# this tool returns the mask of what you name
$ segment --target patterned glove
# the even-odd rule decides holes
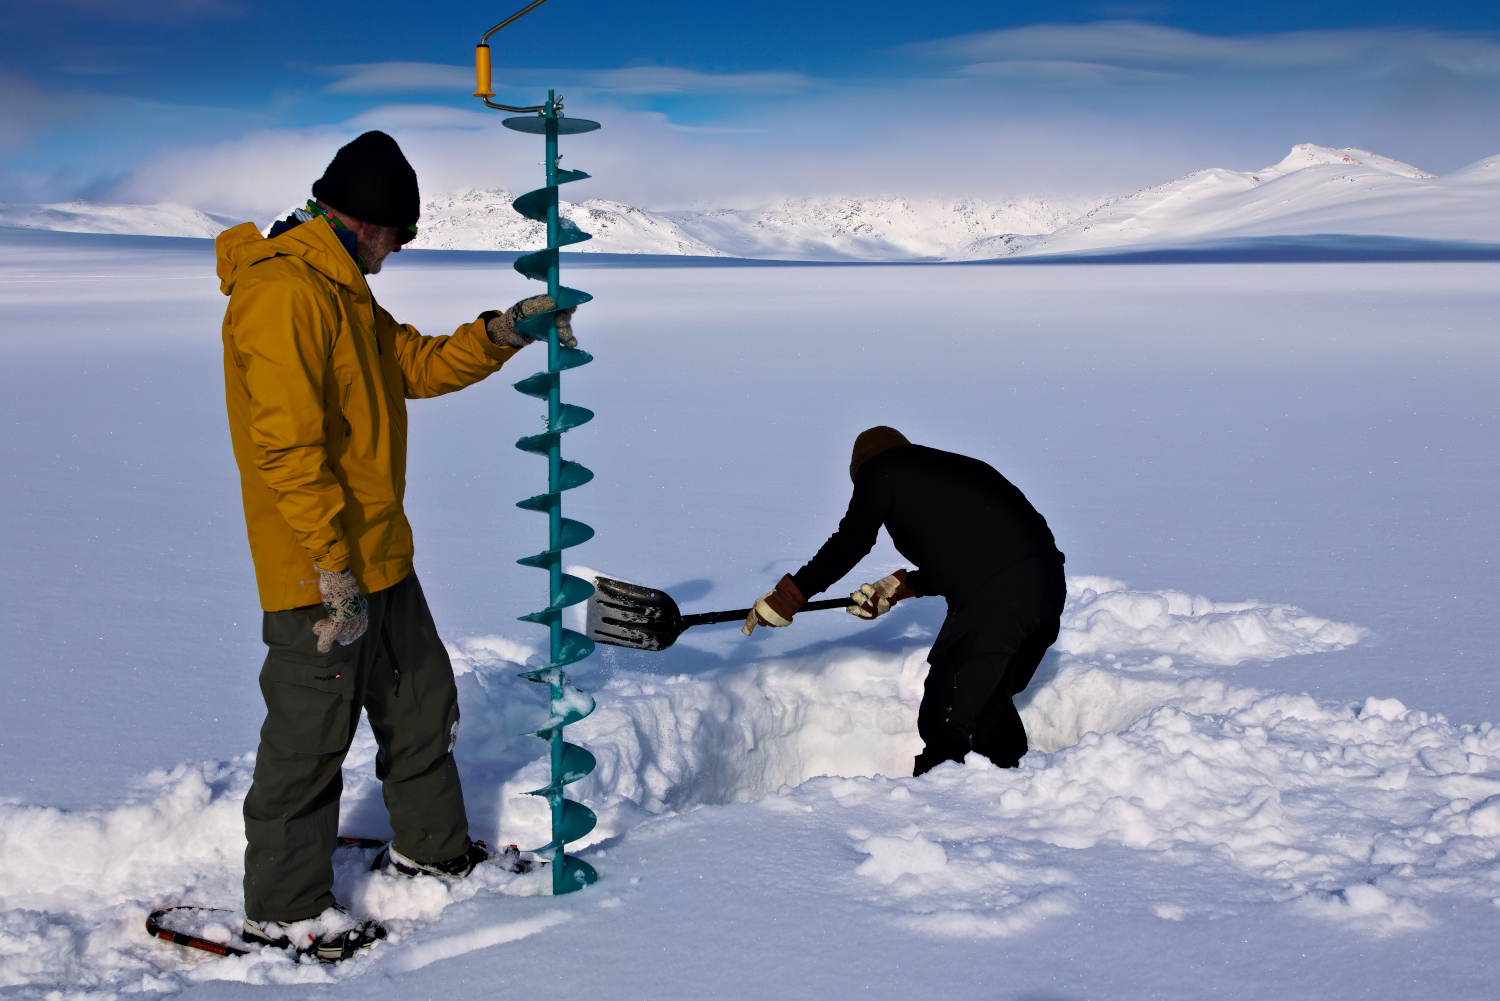
[[[905,583],[907,571],[902,569],[872,584],[868,583],[862,585],[858,591],[851,593],[850,597],[854,604],[846,607],[846,612],[865,619],[873,619],[886,612],[900,600],[916,596],[915,592],[907,588]]]
[[[317,649],[319,653],[327,653],[336,639],[343,646],[351,645],[365,633],[368,622],[368,601],[361,592],[351,570],[334,572],[315,567],[318,573],[320,594],[328,617],[314,623],[312,628],[318,639]]]
[[[751,635],[757,624],[773,627],[783,627],[789,625],[795,613],[802,608],[806,600],[788,573],[778,583],[775,588],[756,601],[741,630],[747,636]]]
[[[556,308],[556,303],[549,295],[538,295],[522,300],[503,313],[491,312],[484,314],[487,332],[492,342],[498,345],[521,348],[535,340],[517,331],[515,324],[521,319]],[[571,327],[571,318],[577,306],[553,314],[561,345],[576,348],[577,342]]]

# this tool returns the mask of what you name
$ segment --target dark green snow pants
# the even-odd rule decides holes
[[[369,595],[369,625],[360,640],[319,655],[311,625],[326,615],[321,605],[264,613],[263,638],[269,649],[259,679],[267,708],[251,787],[244,805],[247,841],[244,887],[246,917],[257,920],[298,920],[314,916],[334,904],[332,856],[337,843],[343,762],[364,709],[379,745],[376,766],[398,851],[420,862],[444,861],[462,854],[468,847],[468,827],[458,772],[451,752],[460,716],[450,660],[439,638],[415,573],[392,587]]]

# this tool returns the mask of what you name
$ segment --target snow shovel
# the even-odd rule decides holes
[[[727,622],[743,622],[751,612],[751,607],[683,616],[671,596],[660,590],[600,576],[593,579],[595,594],[588,599],[586,611],[586,631],[589,638],[599,643],[648,651],[661,651],[670,648],[683,632],[694,626]],[[810,602],[802,608],[802,612],[846,607],[854,603],[848,597]]]

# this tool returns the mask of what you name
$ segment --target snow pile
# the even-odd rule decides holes
[[[0,226],[68,232],[210,238],[232,225],[232,221],[177,204],[153,204],[149,205],[109,204],[80,200],[64,203],[40,204],[0,203]]]
[[[1369,635],[1366,629],[1313,616],[1293,606],[1252,602],[1216,603],[1206,598],[1175,591],[1132,591],[1120,580],[1086,576],[1069,578],[1069,601],[1055,649],[1075,655],[1103,654],[1110,662],[1131,655],[1146,655],[1145,665],[1155,669],[1171,667],[1174,657],[1202,665],[1233,666],[1249,660],[1271,660],[1292,655],[1345,649]]]
[[[1064,254],[1187,246],[1209,240],[1304,235],[1351,234],[1500,243],[1500,179],[1491,167],[1499,158],[1490,158],[1440,179],[1414,166],[1361,150],[1336,149],[1302,143],[1278,164],[1256,171],[1241,172],[1213,167],[1105,204],[1021,250],[1028,254]]]
[[[107,812],[71,813],[48,809],[0,806],[0,988],[26,984],[48,987],[117,988],[132,981],[144,990],[176,991],[194,980],[224,979],[256,983],[324,982],[362,972],[368,965],[368,955],[334,969],[293,961],[276,950],[204,964],[205,954],[161,945],[144,936],[147,913],[163,906],[206,907],[171,918],[171,926],[217,942],[236,944],[243,917],[238,911],[244,847],[242,807],[254,762],[248,758],[220,766],[204,765],[151,776],[142,787],[142,801]],[[461,948],[452,942],[433,946],[422,930],[450,907],[481,896],[540,896],[551,892],[547,873],[512,874],[497,866],[485,866],[468,880],[407,879],[390,873],[370,871],[374,850],[341,849],[335,857],[336,896],[357,917],[379,915],[387,923],[393,944],[404,942],[398,962],[409,970],[460,952],[522,937],[565,919],[566,915],[542,915],[529,921],[471,933],[480,937]]]
[[[869,899],[897,912],[899,924],[940,936],[1003,936],[1070,909],[1089,860],[1075,853],[1105,845],[1149,853],[1180,863],[1226,870],[1241,901],[1284,903],[1307,916],[1331,920],[1365,933],[1386,934],[1431,923],[1427,901],[1453,896],[1484,900],[1500,891],[1494,865],[1500,854],[1500,728],[1458,726],[1387,700],[1370,699],[1364,706],[1324,706],[1307,697],[1220,688],[1216,693],[1199,687],[1192,709],[1161,705],[1118,732],[1088,732],[1075,744],[1050,754],[1030,754],[1016,771],[996,769],[980,758],[940,767],[922,780],[824,779],[782,793],[791,808],[858,810],[859,825],[849,831],[852,847],[867,856],[853,871],[868,881]],[[1056,700],[1091,699],[1140,682],[1117,676],[1101,685],[1096,668],[1066,668],[1045,690]],[[1236,901],[1181,895],[1153,905],[1167,921],[1212,912]],[[1037,863],[1040,845],[1074,852]]]
[[[1366,633],[1277,604],[1216,602],[1171,591],[1133,591],[1105,577],[1071,579],[1063,640],[1020,703],[1035,748],[1016,770],[999,770],[978,757],[911,779],[926,648],[884,653],[848,647],[754,662],[699,676],[660,677],[622,670],[592,689],[598,710],[568,732],[599,759],[595,773],[570,788],[601,817],[598,829],[576,848],[650,836],[664,818],[747,805],[734,821],[743,840],[785,844],[787,822],[802,825],[802,838],[844,845],[825,890],[863,901],[906,930],[937,937],[1005,937],[1074,910],[1101,846],[1225,871],[1243,900],[1285,904],[1303,915],[1378,935],[1426,925],[1438,897],[1491,898],[1500,893],[1500,728],[1457,725],[1384,698],[1349,706],[1230,684],[1209,674],[1210,666],[1342,649]],[[280,954],[213,960],[147,940],[140,928],[148,909],[165,904],[235,906],[243,846],[240,809],[253,763],[247,758],[150,775],[133,804],[96,813],[0,804],[0,986],[174,990],[206,978],[281,983],[339,980],[376,968],[396,973],[543,930],[571,916],[549,897],[546,873],[514,875],[492,866],[465,882],[369,873],[370,850],[341,849],[336,867],[338,896],[356,916],[381,916],[392,930],[390,942],[334,969],[292,962]],[[480,637],[452,646],[463,711],[460,752],[474,833],[527,849],[549,840],[543,804],[524,792],[546,784],[542,742],[525,735],[545,712],[541,691],[515,674],[536,659],[536,648],[501,637]],[[347,834],[380,835],[385,829],[369,728],[363,725],[348,758],[342,824]],[[1151,904],[1159,918],[1176,921],[1224,902],[1163,892]],[[204,935],[232,937],[237,916],[219,913],[204,921]]]

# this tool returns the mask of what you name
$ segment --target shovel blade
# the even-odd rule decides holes
[[[661,651],[670,647],[686,628],[677,605],[664,591],[600,576],[594,579],[595,593],[588,600],[586,612],[587,622],[587,635],[598,643],[649,651]]]

